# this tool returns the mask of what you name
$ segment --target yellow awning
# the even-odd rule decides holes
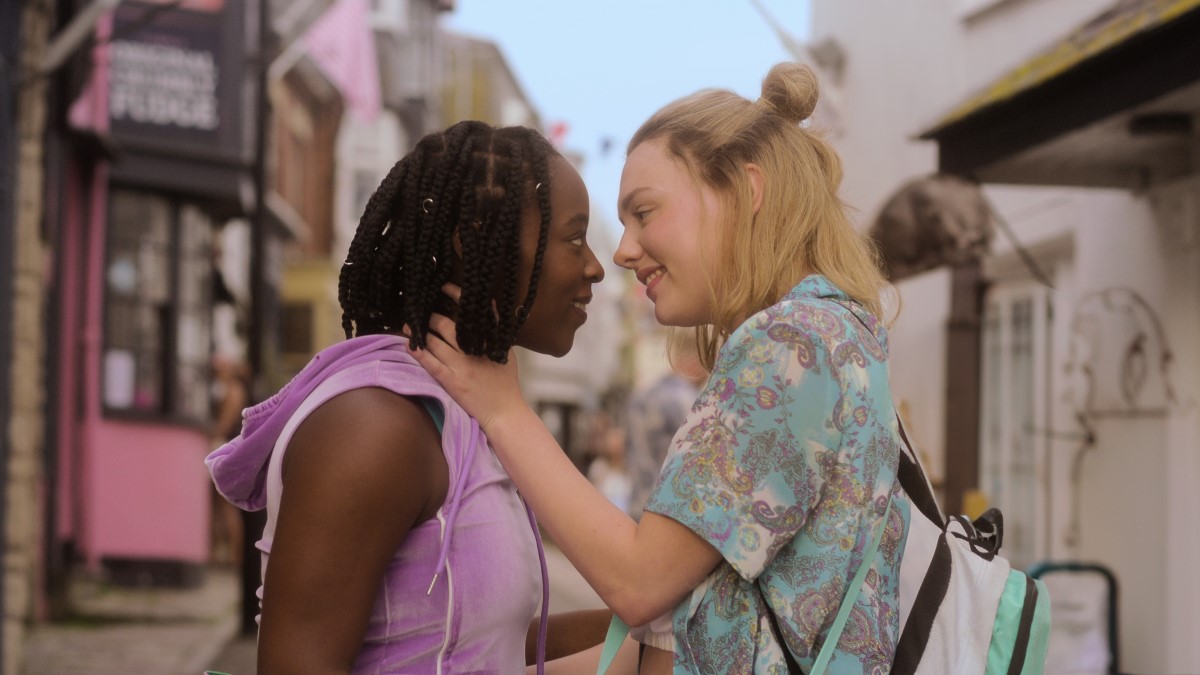
[[[928,138],[940,130],[995,104],[1002,102],[1048,81],[1144,32],[1164,25],[1200,6],[1200,0],[1122,0],[1112,8],[1073,32],[1065,38],[1022,64],[956,107],[920,136]]]

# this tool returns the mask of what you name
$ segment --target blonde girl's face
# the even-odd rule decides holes
[[[669,154],[663,139],[652,139],[637,146],[628,156],[621,178],[617,213],[625,229],[613,260],[620,266],[633,270],[654,305],[656,318],[662,325],[688,327],[712,323],[713,309],[707,280],[714,270],[717,251],[714,229],[719,221],[719,202],[712,189],[693,180],[686,167]]]

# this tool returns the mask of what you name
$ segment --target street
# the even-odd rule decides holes
[[[253,675],[256,671],[254,637],[238,637],[238,578],[229,568],[216,567],[209,569],[201,586],[189,589],[135,589],[113,586],[93,580],[81,580],[71,586],[72,603],[78,614],[69,622],[37,624],[29,634],[21,675],[93,675],[97,673],[136,673],[140,675],[195,675],[205,669],[236,675]],[[546,552],[551,584],[551,612],[603,607],[599,599],[558,549],[547,541]]]

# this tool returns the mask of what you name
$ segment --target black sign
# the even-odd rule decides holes
[[[109,53],[109,113],[112,132],[119,143],[133,151],[233,159],[248,156],[248,139],[242,128],[249,104],[244,78],[247,74],[243,27],[244,2],[237,1],[205,0],[180,3],[130,0],[120,4],[115,14]]]

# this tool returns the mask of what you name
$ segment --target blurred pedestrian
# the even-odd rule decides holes
[[[588,464],[587,477],[608,500],[622,510],[628,512],[632,485],[629,476],[625,450],[625,430],[614,420],[612,415],[602,410],[596,414],[589,436],[589,444],[593,446],[591,462]]]
[[[552,656],[602,641],[608,612],[578,613],[538,625],[539,598],[545,619],[546,577],[538,527],[474,421],[412,358],[406,344],[425,345],[433,310],[456,312],[466,352],[503,363],[514,344],[558,357],[569,351],[603,269],[585,241],[589,210],[587,190],[575,169],[536,131],[518,127],[496,129],[480,122],[463,122],[424,138],[392,168],[368,203],[340,273],[338,292],[347,340],[321,352],[279,393],[247,411],[241,435],[206,460],[220,492],[239,508],[267,510],[267,523],[258,546],[263,558],[258,673],[399,672],[519,672],[539,650],[526,647],[550,637]],[[439,289],[449,279],[463,285],[460,304],[448,304]]]
[[[698,328],[698,352],[712,374],[672,444],[660,478],[638,523],[612,506],[574,468],[520,397],[516,367],[467,356],[456,348],[454,322],[435,316],[430,324],[445,340],[432,340],[416,357],[482,425],[497,454],[551,536],[602,598],[646,646],[641,672],[707,673],[800,672],[876,673],[889,671],[897,642],[899,567],[910,509],[895,480],[900,444],[888,379],[881,295],[888,287],[871,244],[852,224],[838,195],[841,171],[838,155],[805,121],[817,104],[817,79],[805,65],[779,64],[765,76],[761,97],[753,102],[729,91],[705,90],[670,104],[653,115],[632,137],[621,179],[619,213],[625,229],[614,259],[644,283],[660,324]]]
[[[638,521],[659,476],[672,439],[685,420],[708,374],[701,363],[693,335],[676,341],[669,370],[647,386],[634,392],[630,399],[626,415],[626,460],[631,486],[630,497],[627,512]]]
[[[226,354],[216,354],[210,359],[214,380],[214,407],[213,422],[210,432],[210,447],[214,450],[237,436],[241,427],[241,412],[249,403],[249,367],[243,362]],[[210,548],[210,558],[213,563],[240,568],[242,560],[243,521],[240,510],[226,500],[214,488],[211,492]]]

